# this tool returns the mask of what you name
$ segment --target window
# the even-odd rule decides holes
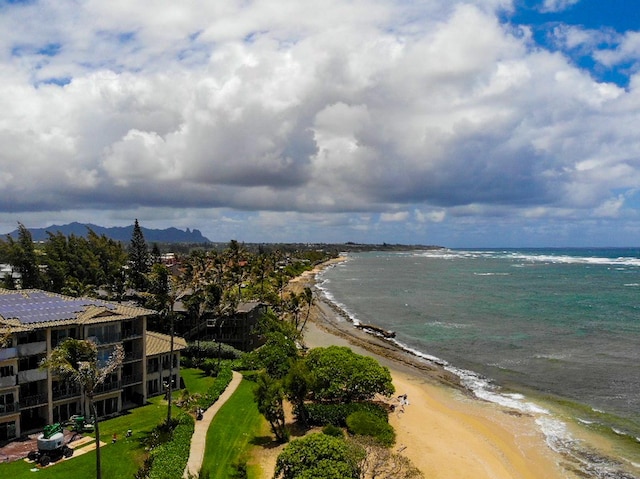
[[[0,412],[4,413],[7,412],[14,412],[16,408],[15,405],[15,398],[13,393],[7,393],[3,394],[0,394]]]
[[[35,369],[39,369],[41,360],[46,356],[44,355],[34,355],[32,356],[23,357],[19,359],[19,371],[23,371]]]
[[[15,421],[11,421],[13,422],[0,423],[0,441],[6,441],[12,439],[16,437],[16,428]]]
[[[56,347],[61,342],[68,338],[76,338],[75,328],[69,329],[51,330],[51,339],[52,347]]]
[[[13,364],[8,366],[4,366],[0,367],[0,377],[7,377],[14,376],[14,368]]]
[[[53,416],[54,422],[63,422],[68,420],[72,416],[78,414],[79,408],[79,403],[77,402],[73,402],[56,406],[54,406],[53,411]]]
[[[17,336],[17,340],[18,344],[25,344],[37,342],[41,342],[46,340],[46,333],[42,330],[34,331],[26,333],[22,333]]]
[[[99,344],[103,344],[117,342],[121,341],[120,327],[120,323],[116,324],[110,324],[99,326],[93,326],[88,328],[88,339],[93,339]]]

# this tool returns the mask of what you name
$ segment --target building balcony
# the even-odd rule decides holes
[[[16,347],[12,347],[8,348],[0,348],[0,361],[2,361],[15,358],[18,356],[18,351]]]
[[[132,330],[124,329],[126,330],[122,330],[121,336],[123,341],[126,340],[140,339],[143,337],[142,330],[142,329],[138,330],[134,329]]]
[[[125,376],[122,377],[122,384],[125,385],[129,385],[139,383],[143,382],[142,381],[142,376],[144,376],[140,373],[141,374],[136,374]]]
[[[143,355],[142,349],[138,351],[133,351],[125,352],[124,360],[123,361],[125,362],[138,361],[142,359]]]
[[[104,394],[115,390],[122,389],[122,385],[123,381],[112,381],[104,383],[97,386],[94,390],[94,395]]]
[[[17,348],[18,356],[24,357],[25,356],[29,356],[33,355],[46,353],[47,349],[47,345],[46,341],[41,341],[39,342],[35,342],[18,345]]]
[[[15,414],[19,412],[19,403],[15,402],[14,403],[8,404],[0,404],[0,417]]]
[[[52,393],[53,401],[56,401],[70,398],[80,396],[81,392],[80,387],[76,386],[70,386],[68,387],[53,389]]]
[[[6,388],[13,387],[17,385],[17,375],[13,375],[13,376],[0,377],[0,388]]]
[[[87,339],[90,341],[92,341],[98,345],[118,343],[122,341],[122,336],[119,332],[114,334],[105,334],[98,336],[89,336]]]
[[[46,405],[48,402],[48,395],[45,393],[30,396],[20,397],[19,403],[21,408],[25,408],[43,405]]]
[[[39,369],[29,369],[31,370],[18,371],[18,383],[22,384],[36,381],[45,380],[47,379],[47,370]]]

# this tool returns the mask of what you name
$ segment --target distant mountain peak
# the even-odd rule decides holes
[[[53,225],[43,228],[27,228],[31,234],[34,241],[46,241],[49,237],[48,233],[54,234],[61,233],[66,236],[72,235],[86,237],[88,233],[89,229],[95,232],[99,236],[103,235],[114,240],[125,243],[131,240],[133,229],[133,224],[128,226],[120,227],[104,227],[88,223],[73,222],[65,225]],[[208,238],[204,237],[198,229],[190,229],[182,230],[172,227],[165,229],[151,229],[140,226],[147,243],[207,243],[211,242]],[[18,231],[17,229],[8,234],[14,238],[18,238]]]

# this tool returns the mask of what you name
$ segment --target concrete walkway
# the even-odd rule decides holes
[[[191,441],[190,452],[188,461],[182,478],[188,479],[190,473],[194,477],[198,477],[203,461],[206,444],[206,437],[208,429],[213,418],[221,407],[236,390],[242,379],[242,375],[234,370],[231,382],[220,396],[217,401],[204,412],[202,420],[196,420],[194,431]]]

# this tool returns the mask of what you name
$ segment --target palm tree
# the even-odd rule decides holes
[[[254,390],[254,398],[258,406],[259,411],[269,423],[277,441],[283,443],[288,440],[288,433],[285,426],[285,415],[283,406],[284,392],[281,381],[271,378],[268,374],[264,373],[257,377],[257,385]]]
[[[53,374],[58,375],[79,385],[89,403],[90,410],[94,417],[96,449],[96,478],[101,479],[100,437],[98,416],[94,398],[97,388],[113,373],[120,367],[124,358],[124,348],[120,345],[116,345],[108,360],[102,365],[98,360],[98,351],[97,346],[93,341],[68,338],[54,348],[48,358],[43,361],[41,367],[48,369]]]
[[[150,284],[150,292],[145,294],[149,300],[148,304],[158,311],[164,323],[169,322],[170,346],[169,379],[167,386],[167,399],[168,403],[167,416],[167,426],[169,427],[171,423],[171,411],[172,403],[173,383],[172,379],[173,373],[174,342],[175,332],[174,328],[175,316],[174,310],[176,303],[180,302],[189,292],[188,288],[180,278],[173,276],[165,265],[161,264],[154,264],[148,279]]]
[[[312,307],[314,303],[313,290],[309,287],[305,287],[301,294],[301,298],[305,303],[307,307],[306,317],[300,329],[301,334],[309,318],[310,312]]]

